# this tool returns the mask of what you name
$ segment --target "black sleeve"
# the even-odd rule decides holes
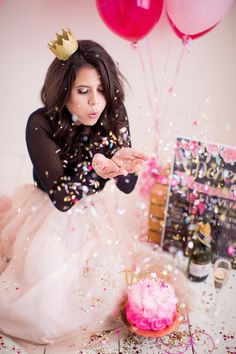
[[[118,143],[120,147],[120,148],[125,147],[131,147],[131,141],[129,123],[127,114],[124,104],[120,113],[122,116],[123,123],[119,130]],[[121,175],[115,178],[116,184],[119,189],[123,192],[128,194],[129,193],[133,191],[137,182],[138,177],[138,173],[131,173],[126,176]]]
[[[102,179],[95,173],[93,169],[88,170],[82,162],[75,176],[66,175],[62,159],[61,160],[60,148],[53,139],[50,129],[50,124],[46,119],[36,115],[29,118],[26,129],[26,141],[29,154],[36,174],[44,191],[47,193],[57,209],[61,211],[66,211],[72,207],[76,201],[80,199],[85,195],[96,192],[99,187],[99,183]],[[103,180],[105,185],[106,180]]]

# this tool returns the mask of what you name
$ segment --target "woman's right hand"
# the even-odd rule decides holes
[[[149,160],[149,157],[144,154],[137,151],[132,148],[127,147],[123,147],[114,154],[112,158],[113,162],[124,172],[122,174],[126,175],[129,173],[135,173],[140,171],[143,166],[144,166],[145,162]]]
[[[103,155],[99,153],[95,154],[92,160],[92,164],[93,168],[97,174],[98,175],[103,178],[106,179],[115,177],[121,174],[121,170],[112,160],[107,158]]]

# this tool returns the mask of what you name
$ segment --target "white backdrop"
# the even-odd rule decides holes
[[[96,7],[95,0],[0,0],[0,30],[1,36],[0,81],[1,119],[0,146],[1,172],[0,177],[1,189],[9,193],[15,184],[32,181],[31,166],[25,146],[24,133],[27,118],[31,112],[40,106],[39,94],[47,69],[54,56],[47,48],[47,44],[62,27],[69,27],[78,38],[95,40],[103,45],[118,63],[121,70],[127,78],[130,86],[127,90],[126,104],[129,115],[134,147],[150,155],[153,153],[153,148],[157,141],[157,132],[153,125],[157,117],[160,124],[159,153],[163,163],[172,157],[172,149],[177,135],[193,137],[226,144],[235,145],[236,117],[236,67],[235,63],[236,51],[236,2],[221,23],[210,32],[192,42],[180,61],[180,54],[183,49],[182,44],[170,27],[163,11],[161,18],[149,35],[139,43],[138,48],[134,49],[129,42],[117,36],[108,29],[99,16]],[[152,103],[157,102],[158,111],[151,109],[148,96],[151,98]],[[144,64],[145,72],[142,68],[141,60]],[[179,72],[175,72],[179,63]],[[174,89],[169,92],[171,85]],[[156,88],[154,90],[154,76]]]

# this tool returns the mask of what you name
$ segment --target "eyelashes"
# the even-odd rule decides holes
[[[86,89],[79,89],[77,90],[78,94],[84,94],[88,93],[88,90]]]
[[[83,94],[81,95],[87,94],[89,90],[87,89],[79,89],[77,90],[78,94]],[[101,93],[104,93],[104,89],[102,88],[98,88],[97,91]]]

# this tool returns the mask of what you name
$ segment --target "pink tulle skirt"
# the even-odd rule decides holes
[[[113,204],[112,196],[102,191],[95,195],[84,198],[67,212],[61,212],[56,209],[46,194],[33,185],[18,186],[10,203],[2,198],[8,210],[4,210],[4,204],[0,210],[0,274],[0,330],[6,334],[36,343],[48,344],[63,340],[74,335],[84,339],[84,343],[93,333],[116,327],[119,308],[126,286],[126,270],[131,268],[133,260],[132,254],[137,244],[136,237],[126,234],[123,221]]]
[[[141,243],[138,239],[137,231],[130,227],[131,223],[115,208],[114,197],[107,189],[94,195],[84,198],[66,212],[61,212],[56,209],[46,194],[32,184],[18,186],[11,200],[0,196],[0,332],[38,344],[70,343],[74,340],[79,348],[90,347],[91,338],[96,333],[121,327],[120,316],[120,305],[125,299],[127,287],[127,274],[134,269],[140,269],[149,264],[173,269],[169,279],[176,290],[179,301],[187,303],[194,298],[184,276],[171,265],[170,258],[160,250],[155,250],[149,243]]]

